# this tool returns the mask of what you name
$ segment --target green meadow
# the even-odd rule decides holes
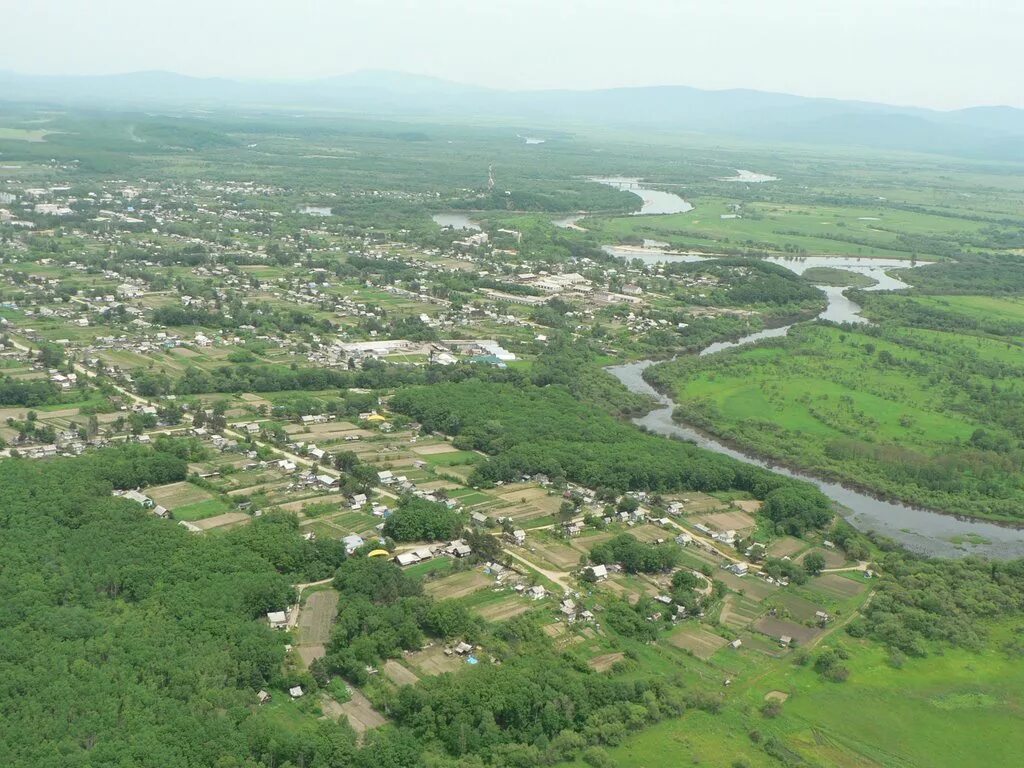
[[[676,417],[762,454],[835,478],[859,484],[882,494],[938,509],[996,519],[1019,519],[1024,493],[1015,443],[1017,383],[1024,370],[1021,348],[1002,339],[920,328],[889,327],[884,333],[872,328],[856,330],[813,324],[794,327],[789,336],[703,358],[684,358],[655,368],[651,377],[671,390],[678,405]],[[1005,301],[1007,313],[1017,302]]]

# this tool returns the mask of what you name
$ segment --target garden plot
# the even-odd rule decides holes
[[[409,685],[413,685],[419,682],[419,677],[396,660],[392,659],[385,662],[382,669],[383,674],[397,686]]]
[[[418,444],[412,447],[412,451],[417,454],[423,456],[435,455],[449,453],[458,452],[460,451],[449,443],[439,443],[435,444],[421,445]]]
[[[763,505],[763,501],[751,499],[752,500],[735,500],[731,503],[739,509],[751,515],[753,515],[760,511],[760,510]]]
[[[732,530],[742,533],[752,530],[756,525],[755,519],[749,514],[743,511],[735,510],[702,515],[691,518],[694,523],[702,523],[715,530],[723,531]]]
[[[761,605],[747,597],[735,594],[729,594],[724,598],[719,620],[722,624],[733,629],[740,629],[748,626],[764,613],[764,609]]]
[[[386,718],[374,709],[369,700],[357,689],[351,688],[351,697],[349,701],[340,705],[340,710],[344,715],[355,732],[361,734],[369,730],[383,726],[388,722]]]
[[[695,626],[686,626],[667,636],[667,641],[676,648],[689,651],[698,658],[706,660],[721,648],[729,643],[726,639]]]
[[[771,599],[773,603],[786,610],[794,621],[802,622],[814,619],[816,612],[823,608],[808,600],[793,594],[782,591]]]
[[[474,609],[476,613],[486,620],[495,622],[509,619],[524,613],[531,607],[529,602],[519,596],[513,595],[498,601],[492,602]]]
[[[607,672],[619,661],[625,658],[625,654],[621,652],[614,652],[605,654],[592,658],[587,663],[590,668],[598,672]]]
[[[311,593],[300,610],[297,627],[297,638],[296,648],[304,666],[308,668],[312,662],[324,656],[326,652],[326,645],[330,638],[331,628],[337,613],[339,594],[333,590],[323,590]]]
[[[440,599],[447,599],[464,597],[484,588],[491,586],[493,582],[491,578],[476,570],[467,571],[431,581],[424,586],[424,590],[428,595]]]
[[[775,640],[783,636],[787,636],[801,644],[805,644],[814,639],[824,631],[817,627],[813,628],[791,621],[768,617],[759,620],[753,625],[756,630]]]
[[[822,548],[814,548],[803,554],[797,559],[797,563],[802,563],[805,557],[812,552],[820,554],[824,559],[826,568],[840,568],[847,564],[846,556],[839,551]]]
[[[768,555],[775,558],[791,557],[807,547],[807,543],[797,538],[789,536],[785,536],[770,543],[767,548]]]
[[[678,501],[683,504],[683,511],[687,514],[702,514],[722,509],[727,506],[724,502],[710,495],[695,491],[672,495],[668,499]]]
[[[855,578],[851,578],[838,574],[825,574],[813,580],[809,586],[814,589],[838,600],[845,600],[855,597],[863,592],[867,586],[864,582],[862,572],[850,572],[855,574]]]
[[[156,486],[145,490],[145,494],[151,498],[155,503],[165,507],[173,512],[178,508],[200,503],[212,499],[212,494],[205,490],[186,481],[160,486]]]
[[[646,543],[651,543],[660,540],[666,540],[671,539],[676,535],[675,528],[672,532],[651,524],[645,524],[632,528],[628,532],[639,540]]]
[[[289,502],[279,505],[280,509],[289,512],[300,512],[307,506],[318,504],[332,503],[339,506],[336,511],[340,511],[341,498],[339,494],[330,494],[328,495],[321,495]]]
[[[252,519],[248,514],[241,512],[229,512],[195,521],[194,525],[202,530],[207,531],[217,529],[227,529],[250,523]]]
[[[425,649],[406,655],[406,661],[423,675],[432,676],[456,671],[462,667],[463,663],[462,659],[456,655],[449,656],[445,654],[442,646],[434,645]]]
[[[579,564],[581,553],[580,551],[568,545],[552,541],[528,540],[529,551],[536,555],[546,563],[558,570],[568,570],[575,567]]]
[[[726,570],[721,569],[713,577],[723,582],[733,591],[740,592],[756,601],[760,601],[777,592],[778,588],[753,575],[742,577],[737,576]]]

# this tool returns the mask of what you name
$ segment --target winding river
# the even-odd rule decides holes
[[[643,379],[643,371],[658,361],[644,360],[607,369],[631,391],[654,398],[662,406],[633,421],[638,425],[657,433],[690,441],[703,448],[798,479],[813,483],[837,504],[842,515],[852,524],[864,531],[872,530],[896,540],[909,549],[933,556],[954,557],[975,554],[1001,559],[1024,557],[1024,531],[987,522],[977,521],[881,500],[839,484],[786,468],[726,445],[689,425],[672,421],[675,404],[670,398],[656,390]],[[885,269],[895,266],[906,267],[908,262],[821,256],[789,259],[781,258],[771,260],[799,273],[812,266],[836,267],[869,275],[879,281],[871,290],[890,290],[908,287],[905,283],[884,273]],[[828,297],[828,306],[818,317],[838,322],[867,322],[859,313],[860,307],[848,298],[840,287],[821,287]],[[719,342],[702,349],[699,355],[708,355],[763,339],[785,335],[792,325],[779,328],[762,330],[732,342]],[[652,253],[650,249],[644,249],[651,262],[673,260],[670,253]],[[697,260],[688,253],[678,260]],[[625,258],[638,258],[635,250]]]
[[[638,178],[618,177],[594,177],[589,180],[616,188],[621,191],[629,191],[642,199],[642,208],[630,215],[647,215],[683,213],[693,210],[694,206],[677,194],[643,187]]]

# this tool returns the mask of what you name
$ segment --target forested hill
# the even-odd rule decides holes
[[[168,72],[141,72],[100,76],[32,76],[0,71],[0,100],[119,107],[235,107],[316,108],[379,116],[410,116],[452,119],[509,119],[550,129],[565,125],[600,124],[651,130],[689,131],[761,141],[856,146],[1019,161],[1024,155],[1024,111],[1008,107],[987,107],[944,112],[927,109],[739,89],[714,91],[675,85],[589,90],[509,91],[485,88],[402,73],[365,71],[335,77],[285,83],[190,77]]]

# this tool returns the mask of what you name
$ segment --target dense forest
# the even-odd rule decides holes
[[[184,479],[186,463],[165,453],[139,450],[110,450],[80,458],[37,462],[11,460],[0,463],[0,593],[0,702],[0,763],[11,768],[67,768],[71,766],[148,766],[159,768],[211,765],[227,757],[226,765],[243,765],[242,757],[250,752],[244,726],[255,691],[279,675],[284,649],[255,618],[290,601],[292,589],[263,557],[223,539],[194,537],[179,526],[158,521],[138,505],[112,496],[110,490]]]

